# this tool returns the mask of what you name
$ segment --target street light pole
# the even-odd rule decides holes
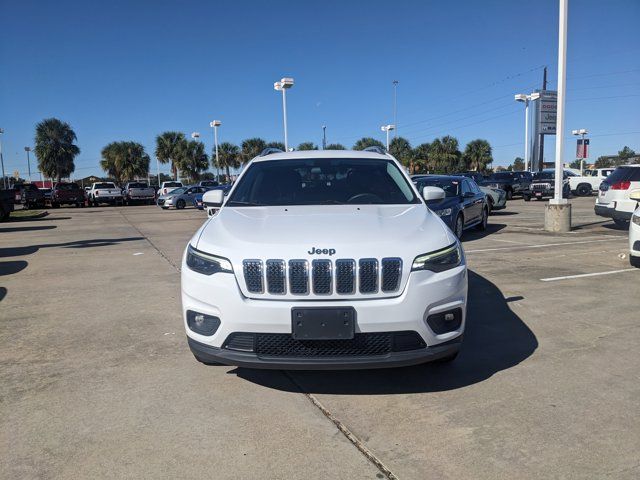
[[[30,157],[29,152],[30,154],[31,148],[27,146],[23,148],[26,151],[27,155],[28,172],[29,182],[31,182],[31,178],[30,161]]]
[[[394,105],[393,112],[394,126],[397,125],[397,87],[399,83],[399,81],[397,80],[393,80],[394,92]],[[397,131],[398,130],[394,131],[394,138],[397,137]]]
[[[284,77],[278,82],[274,82],[274,89],[277,91],[282,91],[283,112],[284,134],[284,138],[285,150],[288,151],[288,141],[287,118],[286,90],[290,88],[294,85],[294,78]]]
[[[221,126],[221,121],[217,120],[213,120],[210,124],[214,131],[214,143],[215,153],[216,175],[216,181],[220,182],[219,166],[219,162],[218,139],[218,127]],[[227,178],[227,183],[229,180]]]
[[[523,94],[518,94],[514,95],[515,100],[519,102],[524,102],[525,106],[525,152],[524,156],[525,164],[525,171],[529,171],[529,101],[535,100],[539,98],[539,93],[533,93],[529,95]]]
[[[325,150],[326,148],[326,125],[323,125],[322,128],[323,132],[322,149]]]
[[[388,153],[390,144],[389,139],[389,132],[393,130],[395,130],[395,125],[391,124],[387,124],[389,125],[385,125],[381,126],[381,130],[385,132],[386,132],[386,149]]]
[[[2,172],[3,182],[3,186],[5,190],[7,188],[5,171],[4,168],[3,156],[2,151],[2,134],[4,133],[4,129],[0,128],[0,161]]]

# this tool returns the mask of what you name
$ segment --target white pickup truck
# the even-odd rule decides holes
[[[610,174],[616,169],[614,168],[601,168],[599,169],[585,170],[582,176],[569,176],[569,182],[572,193],[578,196],[588,196],[595,192],[597,192],[600,185],[607,177]]]
[[[98,182],[92,184],[91,188],[88,192],[88,197],[89,205],[97,206],[102,203],[106,203],[114,205],[123,204],[123,198],[121,189],[111,182]]]

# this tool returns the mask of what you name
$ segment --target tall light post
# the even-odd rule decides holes
[[[585,142],[585,136],[589,132],[585,129],[579,129],[577,130],[572,130],[572,134],[575,136],[581,136],[582,145],[582,149],[579,156],[576,158],[580,159],[580,171],[581,177],[583,174],[584,157],[586,159],[586,151],[587,153]]]
[[[25,146],[24,149],[27,155],[28,172],[29,182],[31,182],[31,178],[30,161],[30,154],[31,148],[27,146]]]
[[[524,156],[525,162],[525,171],[529,171],[529,110],[529,102],[538,99],[541,95],[538,93],[533,93],[529,95],[523,94],[518,94],[514,95],[514,99],[518,102],[524,102],[525,106],[525,152]]]
[[[287,119],[286,92],[287,89],[291,88],[294,84],[294,79],[289,77],[284,77],[278,82],[274,82],[274,89],[277,91],[282,91],[283,109],[284,135],[285,150],[288,151],[288,142]]]
[[[3,182],[3,186],[5,190],[7,188],[6,177],[4,167],[3,157],[2,150],[2,134],[4,133],[4,129],[0,128],[0,161],[2,172]]]
[[[221,121],[217,120],[210,121],[210,127],[213,128],[214,134],[215,157],[216,173],[216,181],[220,182],[219,175],[219,164],[218,141],[218,127],[221,126]]]
[[[322,149],[325,150],[326,148],[326,125],[323,125],[322,128],[323,134],[322,145]]]
[[[386,133],[386,147],[387,153],[389,150],[389,144],[390,146],[389,137],[389,132],[396,129],[394,124],[387,124],[389,125],[385,125],[381,126],[381,130]]]
[[[568,15],[568,0],[559,0],[559,25],[558,48],[557,115],[556,126],[555,169],[554,198],[550,200],[545,209],[545,229],[554,232],[566,232],[571,230],[571,205],[567,200],[562,198],[563,188],[563,158],[565,115],[566,83],[567,23]]]
[[[399,81],[397,80],[393,80],[394,92],[394,100],[393,111],[394,129],[397,124],[397,87],[399,83]],[[394,137],[397,137],[397,130],[395,130],[394,133]]]

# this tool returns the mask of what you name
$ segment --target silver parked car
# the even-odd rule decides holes
[[[193,205],[194,199],[197,194],[203,193],[208,190],[206,187],[198,186],[193,186],[189,187],[181,187],[170,191],[166,194],[159,196],[156,203],[162,208],[167,209],[174,206],[177,209],[183,209],[188,205]]]

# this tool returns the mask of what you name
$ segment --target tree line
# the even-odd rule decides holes
[[[258,137],[246,139],[239,145],[224,141],[218,145],[218,159],[216,163],[215,147],[209,156],[203,142],[187,139],[183,132],[167,131],[158,135],[155,140],[155,155],[160,163],[169,164],[174,178],[181,175],[195,181],[199,180],[210,166],[224,171],[228,180],[232,169],[236,169],[258,155],[266,148],[272,147],[285,150],[283,142],[268,142]],[[493,161],[492,149],[488,141],[481,139],[472,140],[461,150],[457,138],[450,136],[444,136],[429,143],[423,143],[414,147],[404,137],[396,137],[390,143],[388,151],[405,166],[410,173],[450,173],[462,171],[486,171]],[[77,138],[70,124],[51,117],[37,124],[34,149],[41,171],[50,178],[60,179],[71,175],[75,171],[74,159],[81,152],[76,144]],[[112,178],[119,182],[149,176],[150,158],[142,144],[134,141],[116,141],[108,144],[101,151],[100,167]],[[363,137],[355,142],[351,149],[360,150],[373,146],[384,148],[383,143],[375,138]],[[312,142],[302,142],[296,150],[317,150],[318,146]],[[337,143],[327,145],[326,150],[345,150],[346,146]]]

